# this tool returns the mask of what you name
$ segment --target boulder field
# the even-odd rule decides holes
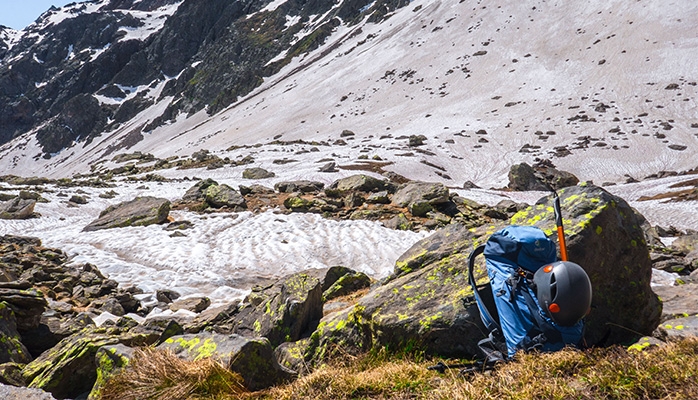
[[[430,227],[435,233],[411,246],[396,262],[393,274],[379,283],[365,275],[340,266],[303,271],[253,289],[246,299],[211,309],[208,299],[177,299],[177,293],[162,291],[156,298],[172,310],[183,308],[193,311],[197,317],[168,316],[143,319],[150,310],[135,299],[137,288],[121,288],[91,264],[71,265],[62,250],[43,247],[39,239],[13,236],[0,236],[0,383],[45,390],[57,398],[73,398],[91,392],[90,398],[98,398],[100,387],[112,372],[127,365],[134,348],[146,346],[171,350],[186,360],[212,356],[242,377],[247,388],[254,390],[285,382],[310,371],[338,353],[357,354],[381,347],[391,351],[420,350],[426,354],[447,357],[478,357],[477,342],[486,336],[467,279],[467,259],[471,251],[499,229],[509,225],[536,226],[556,240],[553,196],[542,197],[535,205],[487,207],[453,195],[442,185],[414,181],[399,185],[360,175],[336,182],[325,189],[307,182],[286,183],[274,189],[244,188],[239,195],[208,181],[193,187],[175,207],[191,207],[202,212],[211,207],[246,208],[261,196],[275,197],[279,203],[288,203],[287,212],[321,212],[331,218],[346,218],[368,209],[387,223],[400,214],[409,227]],[[686,236],[674,250],[647,244],[656,239],[644,218],[623,200],[592,184],[580,184],[559,189],[569,259],[581,265],[590,277],[593,289],[592,309],[586,320],[586,344],[593,346],[640,343],[695,334],[694,303],[683,301],[694,293],[690,278],[695,242]],[[680,264],[686,285],[660,288],[666,309],[650,285],[654,265],[670,268]],[[217,194],[224,193],[232,202],[221,201]],[[107,312],[115,318],[100,319]],[[305,201],[301,208],[294,199]]]

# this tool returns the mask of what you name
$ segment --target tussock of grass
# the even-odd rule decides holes
[[[232,372],[213,359],[207,358],[192,362],[188,362],[179,358],[170,351],[155,350],[150,348],[143,348],[136,351],[128,366],[109,379],[102,390],[100,400],[166,400],[209,399],[237,395],[244,392],[243,381],[239,375]]]

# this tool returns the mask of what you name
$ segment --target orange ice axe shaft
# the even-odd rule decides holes
[[[560,200],[558,196],[557,192],[553,191],[554,195],[554,207],[558,239],[560,247],[560,252],[562,261],[568,261],[564,230],[561,212]]]

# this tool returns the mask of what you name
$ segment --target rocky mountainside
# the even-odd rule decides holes
[[[1,144],[29,131],[34,131],[45,159],[76,142],[90,143],[94,137],[113,130],[156,102],[168,98],[166,109],[143,129],[149,131],[182,112],[191,113],[207,108],[212,115],[259,85],[264,77],[274,74],[293,57],[317,48],[340,22],[355,23],[365,14],[378,17],[388,9],[407,2],[384,0],[369,7],[360,2],[350,1],[338,3],[311,1],[223,1],[146,0],[142,1],[102,0],[75,4],[46,12],[18,38],[11,39],[12,32],[3,33],[2,68],[0,72],[0,103],[2,107]],[[135,91],[144,84],[154,90]],[[273,60],[280,52],[287,55]]]
[[[0,144],[0,166],[10,174],[61,177],[92,171],[121,151],[140,151],[164,159],[206,149],[233,160],[238,147],[296,140],[335,142],[346,129],[356,133],[354,157],[370,151],[413,172],[410,179],[437,180],[454,186],[468,180],[483,185],[501,182],[512,164],[546,159],[584,179],[621,182],[628,175],[642,177],[664,171],[684,171],[697,167],[692,155],[698,145],[697,85],[694,77],[698,4],[685,0],[669,4],[594,0],[583,4],[558,4],[541,0],[512,4],[507,1],[367,1],[345,0],[333,2],[290,0],[259,1],[189,0],[95,0],[48,11],[20,34],[4,30],[0,62]],[[416,152],[401,144],[401,139],[422,135],[425,146]]]

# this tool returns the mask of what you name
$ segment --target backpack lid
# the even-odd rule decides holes
[[[486,244],[484,253],[486,257],[496,259],[505,259],[531,272],[535,272],[542,266],[556,261],[557,257],[555,244],[549,239],[541,229],[529,226],[520,226],[512,225],[495,232],[489,239]]]

